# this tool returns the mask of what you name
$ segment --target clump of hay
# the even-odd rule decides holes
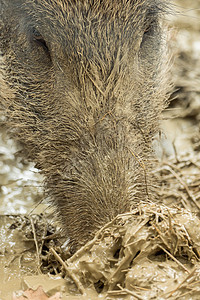
[[[131,295],[139,299],[150,299],[153,297],[158,297],[163,299],[173,296],[180,296],[192,291],[198,294],[200,293],[200,288],[196,283],[200,278],[200,267],[199,262],[200,252],[200,220],[190,212],[186,210],[178,208],[171,208],[164,206],[151,203],[141,203],[132,212],[120,215],[97,232],[94,239],[89,242],[64,263],[52,248],[51,250],[62,264],[66,272],[66,276],[73,280],[79,292],[87,297],[96,296],[100,293],[107,299],[125,299]]]

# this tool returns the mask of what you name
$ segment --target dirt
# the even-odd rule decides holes
[[[63,237],[59,227],[45,203],[42,187],[42,179],[37,170],[18,155],[19,147],[7,137],[5,129],[1,127],[0,144],[0,177],[1,181],[0,200],[0,300],[27,299],[73,299],[159,299],[200,299],[200,235],[199,231],[200,223],[200,128],[199,124],[200,114],[200,1],[193,1],[181,0],[177,2],[176,13],[169,16],[169,22],[172,29],[171,47],[175,49],[176,55],[172,69],[172,74],[175,84],[170,107],[163,113],[162,129],[159,135],[154,141],[156,153],[159,160],[155,165],[154,175],[158,178],[159,189],[157,197],[159,201],[155,204],[153,198],[147,203],[140,203],[129,213],[120,215],[100,230],[93,239],[71,257],[68,251],[67,237]]]

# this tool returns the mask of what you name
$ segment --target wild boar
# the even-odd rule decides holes
[[[0,70],[0,101],[10,134],[23,145],[24,153],[28,159],[33,161],[44,176],[45,180],[44,185],[47,196],[56,209],[63,228],[70,239],[73,252],[92,238],[95,231],[118,214],[128,211],[141,200],[147,200],[152,192],[151,168],[153,155],[152,140],[157,132],[161,113],[167,103],[168,81],[167,72],[168,66],[167,31],[163,22],[167,7],[166,2],[159,0],[0,0],[0,28],[1,32],[0,43],[1,59]]]

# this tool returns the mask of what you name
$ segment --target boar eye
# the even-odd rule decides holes
[[[144,34],[147,34],[151,29],[151,24],[147,26],[144,31]]]
[[[144,35],[149,33],[154,30],[155,26],[156,26],[156,22],[154,21],[149,22],[151,23],[146,24],[145,28],[144,29]]]
[[[38,31],[34,29],[33,32],[33,40],[40,46],[48,53],[49,53],[49,49],[46,43],[46,42],[43,37]]]
[[[156,24],[154,20],[153,22],[149,22],[148,25],[147,23],[144,29],[143,34],[141,46],[143,46],[143,43],[151,37],[153,37],[155,32],[156,26]]]

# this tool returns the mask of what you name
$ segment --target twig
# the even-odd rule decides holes
[[[82,284],[75,274],[72,272],[68,266],[57,253],[51,246],[50,250],[54,256],[61,264],[67,273],[69,277],[73,280],[76,285],[78,289],[82,295],[86,295],[86,292]]]
[[[191,289],[191,290],[180,295],[175,298],[175,300],[181,299],[179,300],[184,299],[182,298],[188,295],[191,294],[191,293],[197,291],[195,289]],[[192,299],[191,297],[190,299]]]
[[[177,288],[172,291],[167,293],[168,295],[169,293],[171,294],[167,297],[169,298],[184,284],[189,278],[193,276],[196,270],[196,269],[195,267],[186,278],[176,287]]]
[[[176,162],[179,163],[180,161],[178,158],[177,148],[176,147],[175,142],[175,138],[172,142],[172,144],[174,151]]]
[[[188,273],[190,273],[190,271],[180,262],[169,252],[164,248],[160,245],[159,246],[166,254],[170,256],[170,258],[171,258],[179,265]]]
[[[171,172],[178,181],[182,184],[186,191],[188,195],[193,202],[197,207],[200,211],[200,206],[197,202],[195,197],[193,196],[188,187],[186,183],[184,182],[183,181],[177,173],[169,166],[165,166],[165,169]]]
[[[30,217],[31,224],[34,238],[35,245],[36,249],[37,257],[37,266],[38,264],[37,268],[39,273],[41,273],[40,266],[40,262],[39,249],[38,244],[37,237],[34,224],[32,217]]]
[[[137,290],[137,289],[141,291],[150,291],[151,289],[137,286],[130,284],[131,287]]]
[[[131,295],[135,297],[140,300],[143,300],[143,298],[138,295],[138,294],[134,292],[129,290],[130,289],[124,288],[123,288],[119,285],[121,284],[116,285],[119,287],[121,291],[126,292],[126,293]]]
[[[155,230],[156,230],[159,235],[160,238],[165,245],[165,247],[166,245],[169,250],[170,247],[168,243],[167,240],[166,241],[162,233],[158,227],[154,225]]]

